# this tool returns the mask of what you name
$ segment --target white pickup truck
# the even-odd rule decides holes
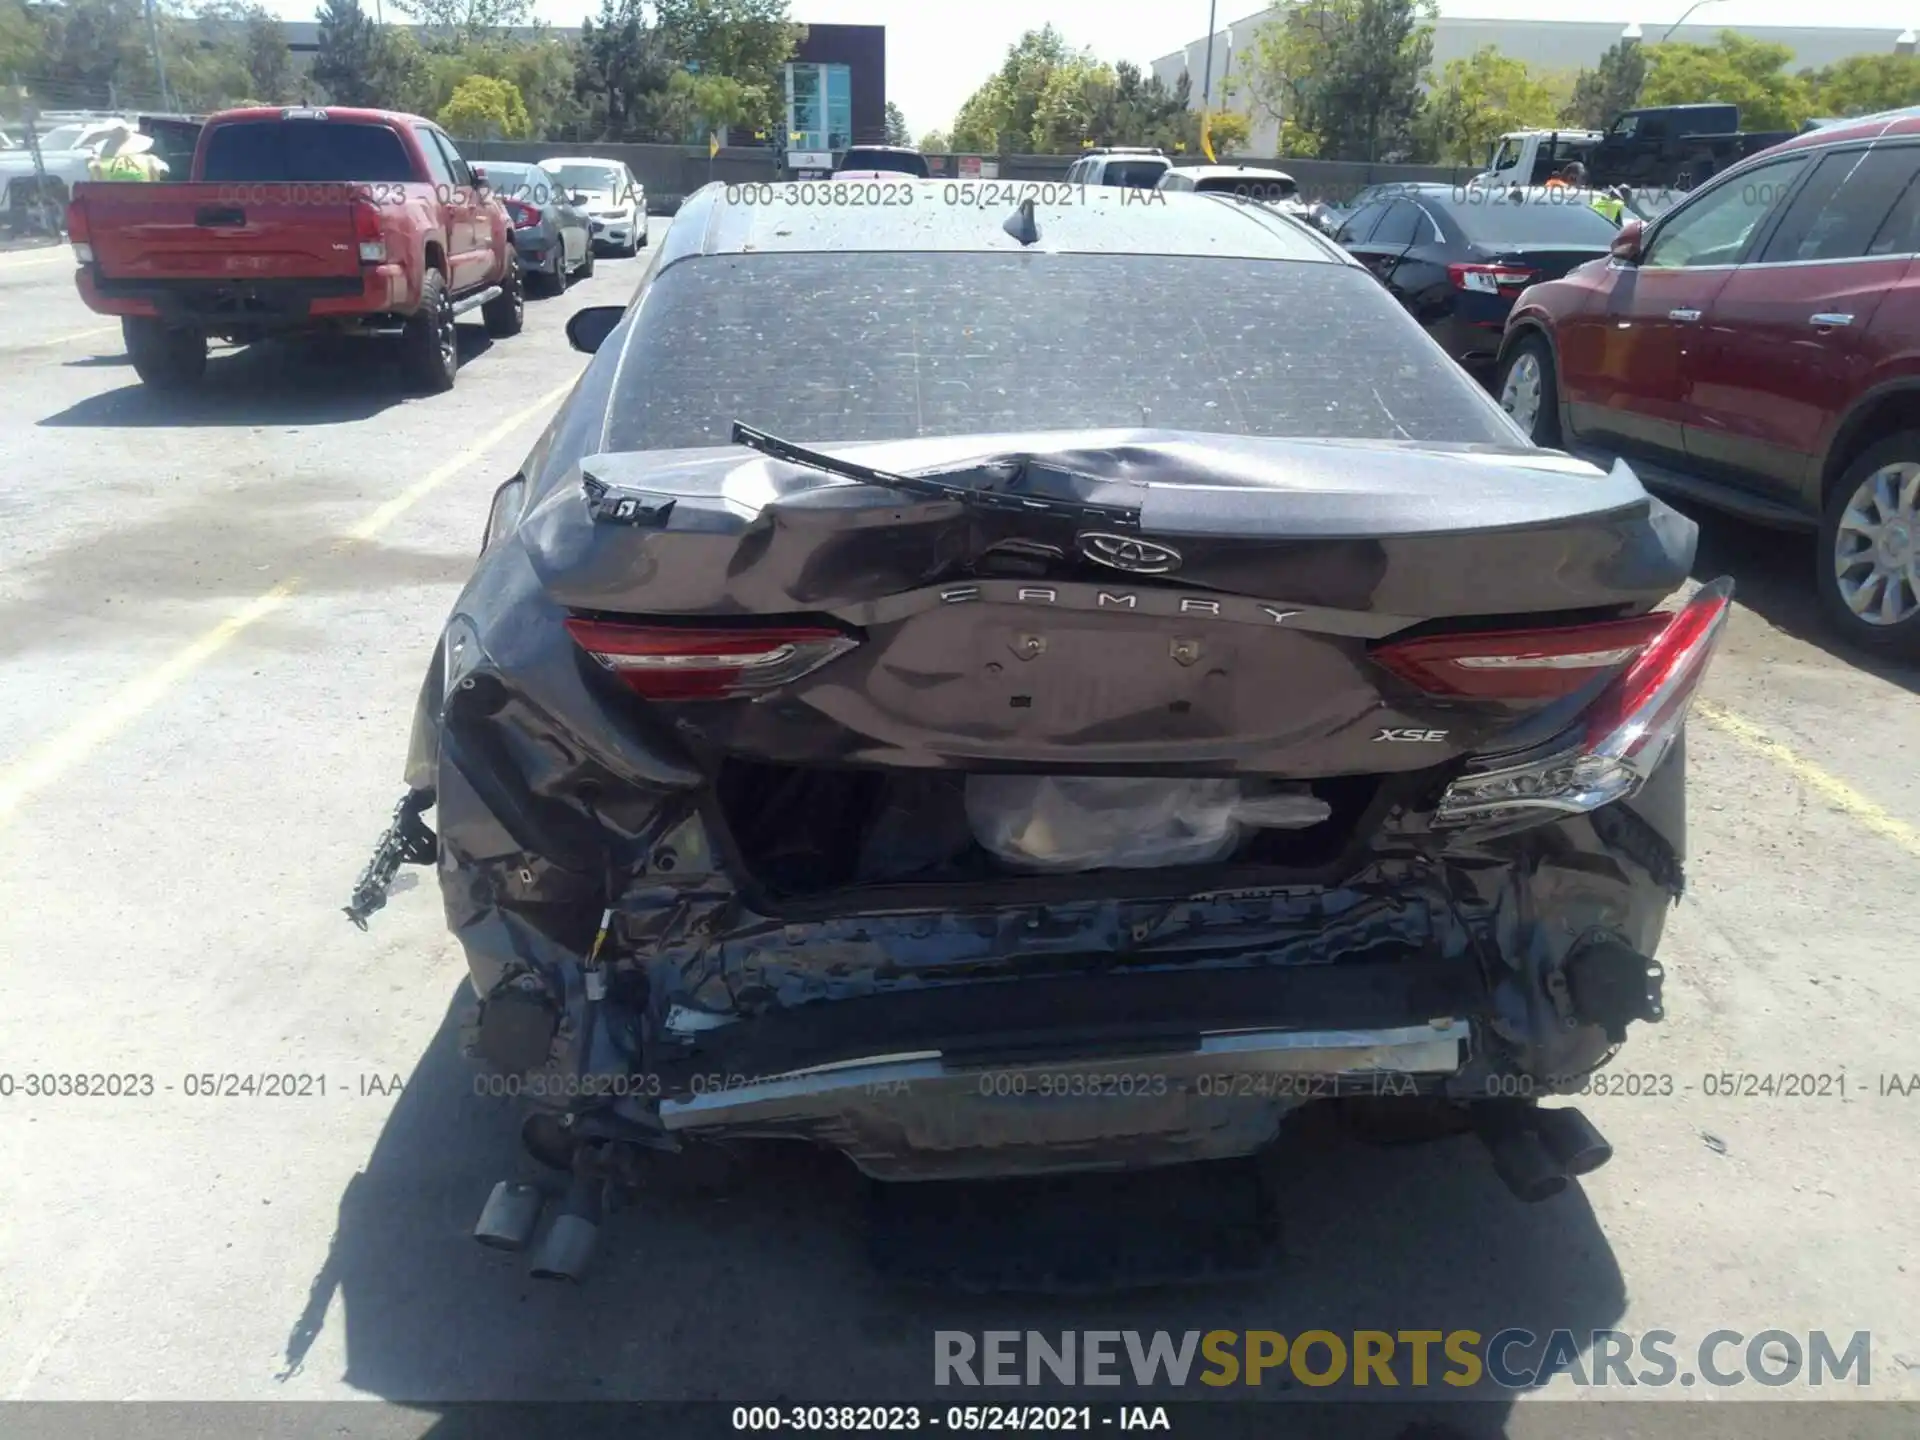
[[[112,116],[50,124],[36,136],[47,179],[47,194],[41,197],[33,154],[23,133],[16,136],[17,147],[0,153],[0,219],[19,229],[37,200],[44,200],[54,213],[63,210],[74,185],[89,179],[89,165],[112,144],[139,130],[138,121],[130,116]]]
[[[1495,142],[1485,169],[1473,178],[1476,185],[1530,188],[1544,184],[1572,161],[1585,162],[1604,137],[1603,132],[1590,130],[1527,130],[1505,133]]]

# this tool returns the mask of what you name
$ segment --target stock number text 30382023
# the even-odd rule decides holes
[[[735,183],[723,187],[727,204],[802,209],[825,207],[873,208],[935,206],[978,208],[1014,207],[1027,200],[1046,205],[1087,204],[1089,186],[1065,182],[873,180],[875,179]],[[1157,192],[1134,192],[1142,202],[1165,201]]]

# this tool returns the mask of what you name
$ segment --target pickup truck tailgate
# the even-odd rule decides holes
[[[108,280],[173,279],[293,279],[349,276],[359,272],[353,188],[343,184],[157,184],[120,182],[77,185],[75,195],[84,209],[99,275]]]

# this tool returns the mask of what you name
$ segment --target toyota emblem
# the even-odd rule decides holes
[[[1080,549],[1087,558],[1106,566],[1131,573],[1150,574],[1164,574],[1176,570],[1181,563],[1181,554],[1170,547],[1130,536],[1089,531],[1077,537]]]

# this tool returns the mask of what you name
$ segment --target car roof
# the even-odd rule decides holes
[[[412,125],[425,125],[434,129],[443,129],[435,121],[409,112],[363,107],[281,105],[225,110],[208,116],[207,124],[287,118],[291,116],[313,117],[346,122]]]
[[[554,156],[544,157],[536,163],[543,168],[562,165],[596,165],[611,168],[626,168],[626,162],[616,158],[590,155]]]
[[[1845,120],[1794,136],[1746,158],[1750,161],[1790,151],[1821,147],[1858,140],[1920,135],[1920,107],[1911,107]]]
[[[1352,263],[1349,257],[1329,240],[1265,208],[1240,204],[1231,196],[1093,188],[1072,203],[1048,203],[1040,186],[1031,197],[1040,238],[1034,247],[1023,246],[1003,226],[1016,209],[1013,203],[986,205],[950,180],[903,180],[915,189],[913,204],[860,208],[821,202],[809,182],[779,182],[743,187],[711,183],[687,198],[664,243],[663,265],[688,256],[838,250],[918,252],[994,252],[1129,253]]]
[[[920,151],[914,147],[883,144],[868,144],[860,143],[848,147],[849,152],[855,151],[874,152],[909,155],[920,155]]]
[[[1201,165],[1173,167],[1179,174],[1200,177],[1231,176],[1247,175],[1277,178],[1293,182],[1294,178],[1290,173],[1267,166],[1226,164]]]

